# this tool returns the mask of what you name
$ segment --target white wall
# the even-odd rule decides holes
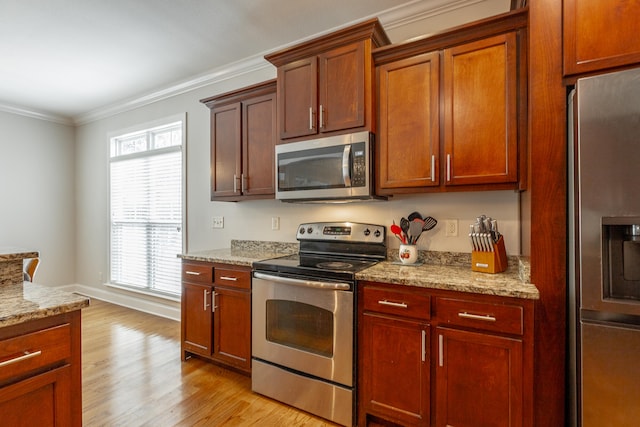
[[[36,274],[36,281],[49,285],[62,285],[73,283],[75,276],[75,184],[74,127],[0,111],[0,128],[2,132],[0,143],[0,246],[10,246],[39,251],[42,261]]]
[[[109,226],[108,203],[108,134],[126,128],[180,113],[187,113],[187,252],[228,247],[231,239],[295,241],[295,231],[298,223],[308,221],[343,220],[377,223],[388,225],[415,210],[440,220],[451,218],[459,220],[459,238],[445,237],[441,224],[420,241],[421,249],[445,251],[471,251],[466,236],[469,225],[477,215],[486,214],[498,219],[506,240],[507,251],[511,254],[519,254],[518,194],[512,191],[472,193],[449,193],[398,197],[387,202],[340,205],[292,205],[270,200],[233,203],[211,202],[209,184],[209,110],[198,100],[276,77],[275,70],[270,64],[261,69],[228,79],[161,101],[79,126],[76,132],[76,196],[77,200],[76,255],[76,283],[88,287],[103,297],[121,301],[130,297],[126,292],[104,287],[103,282],[108,278],[108,236]],[[404,20],[398,19],[390,24],[388,31],[393,43],[508,10],[509,0],[487,0],[474,3],[467,9]],[[225,228],[213,230],[211,226],[213,216],[225,216]],[[274,215],[280,217],[280,231],[271,231],[271,219]],[[140,297],[151,304],[164,303],[151,298]],[[398,242],[390,237],[389,244],[396,247]]]

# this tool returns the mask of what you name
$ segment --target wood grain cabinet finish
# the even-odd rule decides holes
[[[526,13],[519,11],[465,26],[447,33],[403,44],[380,48],[373,52],[379,100],[378,125],[377,192],[385,195],[424,192],[514,189],[526,189],[526,72]]]
[[[371,282],[360,282],[358,286],[359,298],[358,384],[359,392],[358,421],[360,426],[489,426],[533,426],[533,301]]]
[[[436,374],[436,406],[435,410],[436,426],[440,427],[453,426],[473,426],[519,427],[523,425],[523,387],[522,340],[473,332],[438,327],[435,332],[439,347]]]
[[[516,34],[512,32],[446,49],[443,53],[444,61],[443,73],[444,125],[445,185],[464,185],[516,183],[518,179],[518,84]]]
[[[381,65],[377,70],[379,90],[379,189],[378,194],[391,194],[426,187],[438,187],[440,183],[439,167],[440,163],[440,152],[439,148],[440,134],[439,116],[440,84],[440,52],[431,52]]]
[[[638,35],[638,18],[640,14],[640,2],[628,0],[619,1],[568,0],[563,0],[563,37],[564,75],[574,75],[640,63],[640,39]]]
[[[82,405],[80,351],[80,311],[76,311],[0,329],[0,410],[3,425],[22,426],[57,426],[61,427],[82,425]]]
[[[213,341],[213,320],[211,304],[213,291],[213,265],[209,263],[192,261],[183,261],[182,266],[181,326],[181,343],[182,347],[181,356],[183,361],[191,354],[196,354],[207,357],[211,356]]]
[[[186,360],[192,353],[246,373],[250,373],[251,353],[251,277],[249,268],[222,264],[183,260],[182,329],[182,359]]]
[[[277,138],[276,129],[276,84],[274,79],[270,81],[232,92],[201,100],[211,109],[211,200],[234,201],[255,198],[273,198],[275,193],[275,166],[274,151]]]
[[[278,95],[277,94],[278,123],[280,142],[289,142],[353,130],[374,130],[373,97],[373,64],[371,60],[371,49],[390,42],[376,18],[273,54],[264,57],[277,67]]]
[[[378,284],[368,282],[360,286],[360,334],[358,351],[360,364],[359,371],[359,425],[364,426],[374,422],[378,418],[406,426],[428,426],[430,422],[430,354],[429,350],[430,336],[430,297],[377,285]]]

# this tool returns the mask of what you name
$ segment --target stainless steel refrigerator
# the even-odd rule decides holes
[[[568,418],[573,424],[587,427],[640,426],[640,68],[622,71],[579,79],[570,97],[569,108],[569,217],[569,335],[570,409]]]

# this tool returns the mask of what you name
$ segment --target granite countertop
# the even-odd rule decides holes
[[[470,269],[471,255],[468,253],[454,253],[431,251],[420,251],[419,260],[421,264],[413,266],[399,265],[397,258],[397,249],[388,249],[387,260],[356,274],[356,279],[427,288],[529,299],[539,299],[539,293],[536,287],[530,283],[528,262],[524,258],[510,257],[507,272],[494,274],[475,272]],[[238,265],[251,267],[255,262],[287,255],[298,252],[298,243],[291,243],[233,240],[230,248],[201,251],[179,255],[182,259]]]
[[[385,261],[356,274],[356,279],[435,289],[449,290],[463,292],[530,299],[539,299],[539,292],[535,286],[522,280],[517,266],[511,266],[504,273],[491,274],[472,271],[469,266],[460,266],[425,264],[414,266],[400,265],[394,262]]]
[[[28,258],[35,258],[39,256],[38,251],[32,251],[14,247],[0,247],[0,261],[7,261],[20,260]]]
[[[29,282],[0,286],[0,327],[5,327],[81,309],[89,306],[89,298],[50,287]]]
[[[232,240],[230,248],[217,249],[191,252],[184,254],[178,256],[186,260],[213,262],[252,267],[253,262],[284,256],[298,252],[298,243],[293,243],[246,241]]]

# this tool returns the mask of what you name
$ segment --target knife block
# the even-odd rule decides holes
[[[493,252],[476,251],[472,251],[471,258],[471,270],[486,273],[497,273],[504,272],[507,268],[507,257],[503,237],[500,236],[499,240],[493,244]]]

